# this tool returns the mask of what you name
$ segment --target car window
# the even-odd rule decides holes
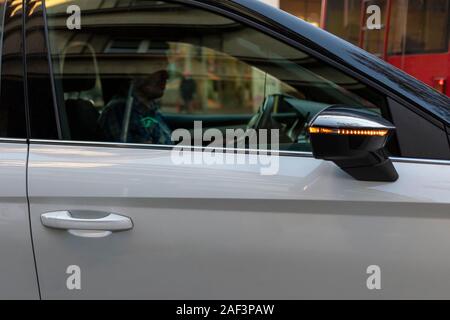
[[[330,66],[253,28],[205,10],[176,3],[160,1],[87,1],[47,2],[49,36],[63,138],[67,140],[170,145],[178,143],[171,137],[178,128],[192,131],[214,129],[224,133],[231,129],[243,132],[257,132],[278,130],[279,148],[283,150],[311,151],[306,125],[318,112],[331,105],[340,104],[369,110],[386,117],[386,99],[377,92]],[[66,12],[71,4],[80,7],[79,25]],[[235,146],[236,139],[227,139],[225,134],[219,145]],[[192,144],[206,146],[209,142],[193,135]]]
[[[0,33],[1,43],[0,48],[2,48],[1,59],[0,108],[0,138],[27,138],[24,96],[23,72],[22,37],[22,7],[21,2],[16,1],[9,4],[5,1],[0,1],[0,15],[1,35]]]

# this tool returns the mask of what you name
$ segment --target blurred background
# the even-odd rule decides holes
[[[316,26],[324,29],[376,55],[429,85],[444,94],[450,96],[449,76],[450,72],[450,61],[449,44],[450,24],[449,20],[450,0],[260,0],[290,13]],[[366,12],[369,5],[378,5],[381,9],[381,20],[382,25],[380,30],[368,30],[366,26],[367,16]]]

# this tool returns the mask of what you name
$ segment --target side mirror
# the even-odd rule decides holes
[[[374,181],[393,182],[398,179],[398,174],[384,149],[387,142],[395,130],[395,127],[390,122],[371,112],[360,109],[340,106],[332,106],[322,111],[312,119],[308,126],[314,157],[317,159],[332,161],[343,170],[356,179],[364,181]]]

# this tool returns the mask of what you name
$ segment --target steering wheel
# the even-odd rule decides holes
[[[252,117],[247,126],[247,129],[253,129],[257,131],[264,129],[269,130],[278,129],[280,134],[280,143],[296,143],[299,137],[305,130],[307,119],[299,112],[292,107],[292,113],[295,114],[295,120],[292,124],[286,125],[276,120],[273,116],[277,106],[279,107],[286,103],[284,99],[291,96],[281,94],[276,94],[267,96],[262,106],[256,114]],[[286,114],[287,115],[291,112],[287,113],[280,113],[280,115]]]

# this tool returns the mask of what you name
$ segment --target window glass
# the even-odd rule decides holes
[[[3,37],[4,30],[4,26],[5,10],[6,0],[0,0],[0,47],[2,47]],[[1,69],[1,62],[0,64],[0,71]]]
[[[64,139],[78,140],[173,145],[172,134],[177,129],[194,130],[196,121],[201,122],[202,130],[217,129],[223,132],[228,129],[279,130],[280,149],[306,151],[311,150],[305,125],[321,110],[333,104],[340,104],[367,109],[385,116],[385,102],[384,97],[352,78],[302,52],[249,27],[210,12],[178,4],[160,1],[47,1],[49,33]],[[68,29],[66,9],[71,3],[81,7],[81,29]],[[194,145],[207,145],[211,142],[193,140]],[[222,145],[227,146],[234,145],[235,141],[225,140]]]
[[[54,94],[53,94],[48,53],[46,42],[44,18],[41,1],[35,1],[33,5],[28,5],[25,23],[26,31],[25,31],[27,72],[27,91],[28,99],[27,103],[30,123],[30,139],[43,139],[45,140],[58,139],[57,119],[55,112]]]
[[[0,138],[27,138],[24,98],[23,71],[23,58],[21,45],[22,41],[22,5],[21,1],[10,2],[5,10],[6,1],[0,1],[0,15],[2,18],[2,36],[1,75],[0,102]]]
[[[402,54],[436,52],[446,52],[448,49],[449,11],[450,0],[398,0],[393,2],[392,15],[396,19],[392,19],[389,44],[389,53]]]

